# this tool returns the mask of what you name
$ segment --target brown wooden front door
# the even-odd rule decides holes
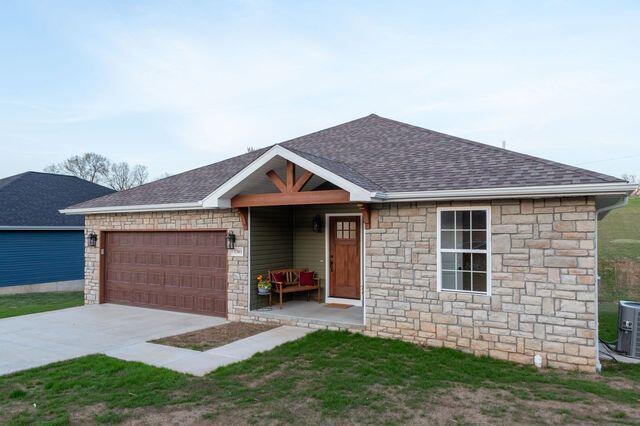
[[[104,263],[105,267],[103,280],[104,302],[195,313],[226,317],[227,301],[227,256],[225,242],[225,232],[213,231],[168,231],[166,232],[107,232]]]
[[[335,216],[330,218],[329,235],[330,274],[329,291],[330,297],[355,299],[360,299],[361,268],[360,243],[361,233],[360,216]]]

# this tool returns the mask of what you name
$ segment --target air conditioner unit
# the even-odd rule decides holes
[[[616,346],[616,351],[631,357],[640,358],[640,303],[628,301],[619,301],[618,326],[618,336]]]

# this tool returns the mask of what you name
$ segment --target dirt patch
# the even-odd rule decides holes
[[[151,342],[154,343],[200,351],[204,351],[231,343],[238,340],[276,328],[278,325],[244,323],[238,322],[232,322],[218,326],[178,335],[166,337]]]
[[[454,386],[443,389],[431,389],[418,395],[409,395],[397,388],[378,385],[375,389],[385,398],[382,402],[352,410],[335,417],[329,412],[324,412],[315,400],[308,398],[294,399],[267,407],[256,404],[219,404],[214,401],[198,406],[177,406],[170,408],[148,408],[129,411],[124,424],[131,425],[164,424],[223,424],[227,425],[260,424],[312,424],[335,425],[370,424],[446,425],[457,424],[573,424],[636,423],[640,421],[640,408],[603,401],[596,397],[589,397],[576,401],[555,401],[516,395],[513,389],[489,388],[472,388],[465,386]]]
[[[622,299],[636,300],[640,299],[640,260],[625,259],[624,260],[608,261],[600,261],[600,268],[603,279],[600,291],[600,300],[616,302]]]

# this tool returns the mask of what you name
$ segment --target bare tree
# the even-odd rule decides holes
[[[146,182],[148,178],[148,172],[146,166],[140,165],[134,165],[132,168],[127,162],[121,162],[119,163],[111,163],[108,172],[105,177],[105,181],[109,186],[118,191],[126,190],[142,184]]]
[[[57,164],[52,164],[43,170],[47,172],[72,175],[96,183],[103,183],[118,191],[129,189],[147,182],[149,177],[147,167],[142,165],[135,165],[131,166],[125,162],[116,163],[111,161],[104,156],[94,153],[85,153],[85,154],[73,156],[62,162]]]
[[[637,183],[637,179],[636,175],[630,174],[624,173],[626,174],[622,174],[621,178],[627,181],[632,184],[633,184]]]
[[[81,155],[75,155],[60,163],[50,165],[43,170],[50,173],[69,174],[96,183],[100,182],[108,172],[110,162],[106,157],[95,153],[85,153]]]

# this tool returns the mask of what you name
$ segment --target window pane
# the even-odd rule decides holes
[[[486,248],[486,231],[473,231],[472,234],[472,248],[478,250],[485,250]]]
[[[462,265],[462,270],[469,271],[471,271],[472,261],[472,254],[470,253],[465,253],[463,254],[462,255],[463,261],[461,267]]]
[[[447,272],[443,271],[442,274],[442,282],[441,287],[444,289],[454,290],[456,289],[455,284],[455,272]]]
[[[355,230],[351,230],[350,232],[349,230],[349,236],[350,234],[349,238],[351,239],[355,239],[356,237],[356,232]]]
[[[454,216],[455,212],[451,211],[444,211],[442,212],[441,213],[441,229],[454,229]]]
[[[473,210],[472,215],[472,225],[473,229],[486,229],[486,211]]]
[[[455,248],[458,249],[470,249],[471,247],[471,231],[460,231],[456,230],[456,244]]]
[[[486,271],[486,256],[487,255],[483,254],[474,253],[473,256],[473,271]]]
[[[338,230],[342,230],[342,227],[343,223],[341,222],[337,222],[337,228]]]
[[[462,275],[462,283],[458,282],[458,288],[466,291],[472,291],[472,273],[470,272],[463,272]],[[458,278],[460,278],[460,273],[458,273]]]
[[[456,211],[456,229],[460,230],[461,229],[470,229],[470,211]]]
[[[487,288],[486,278],[488,274],[484,273],[475,273],[474,271],[473,276],[473,291],[482,292],[486,292]]]
[[[456,268],[456,257],[457,253],[444,252],[446,253],[441,253],[441,266],[443,270],[455,270]]]
[[[447,249],[451,249],[455,248],[455,231],[442,231],[441,234],[442,238],[441,239],[441,248]]]
[[[356,228],[356,222],[350,222],[350,228],[351,230],[355,230]]]

